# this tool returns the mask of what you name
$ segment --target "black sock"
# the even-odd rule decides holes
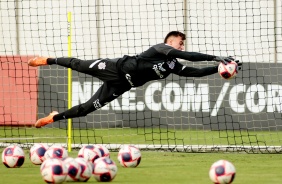
[[[49,58],[48,57],[47,62],[48,65],[57,64],[56,62],[57,58]]]
[[[53,116],[54,123],[56,121],[58,121],[64,119],[65,119],[64,114],[65,113],[60,113],[58,114]]]

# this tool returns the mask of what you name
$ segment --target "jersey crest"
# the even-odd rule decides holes
[[[101,69],[99,70],[104,69],[106,68],[106,63],[104,62],[102,62],[98,64],[98,69]]]

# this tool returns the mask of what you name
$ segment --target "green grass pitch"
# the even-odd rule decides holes
[[[142,184],[146,183],[175,184],[189,183],[194,184],[205,184],[212,183],[210,180],[208,175],[209,169],[212,163],[220,159],[225,159],[231,161],[236,168],[236,176],[233,184],[248,184],[252,183],[259,184],[264,184],[281,183],[282,163],[282,159],[280,154],[256,154],[234,153],[182,153],[172,152],[150,151],[142,151],[142,159],[140,165],[136,168],[124,168],[120,166],[117,160],[117,152],[111,152],[111,158],[115,161],[118,166],[118,170],[116,178],[111,182],[117,184],[128,184],[126,183]],[[0,173],[1,183],[14,184],[36,184],[45,183],[42,178],[39,170],[40,166],[33,165],[30,161],[28,155],[29,150],[25,150],[26,156],[25,162],[21,168],[6,168],[2,163],[0,167]],[[78,150],[74,150],[68,154],[72,157],[77,157]],[[92,176],[87,183],[99,183]],[[2,154],[3,148],[1,148],[0,150]]]
[[[96,129],[91,128],[87,129],[72,129],[72,144],[82,144],[80,143],[88,144],[96,143],[103,144],[109,144],[113,143],[118,144],[147,144],[154,145],[158,144],[173,145],[175,144],[180,145],[241,145],[250,146],[248,145],[257,146],[281,146],[282,142],[281,139],[282,135],[282,131],[238,131],[226,130],[220,131],[186,130],[182,130],[151,128],[128,128]],[[37,142],[54,143],[67,143],[67,129],[47,128],[40,128],[40,129],[21,127],[0,127],[0,139],[3,138],[6,143],[22,143],[24,144]]]

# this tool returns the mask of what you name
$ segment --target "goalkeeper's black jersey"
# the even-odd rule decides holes
[[[203,54],[195,52],[187,52],[178,50],[164,43],[162,43],[153,46],[139,55],[133,56],[128,56],[126,55],[117,62],[117,66],[121,74],[121,75],[125,76],[129,83],[134,87],[140,86],[144,84],[149,81],[155,80],[162,79],[166,78],[169,74],[173,73],[182,76],[186,76],[184,70],[185,66],[178,62],[179,61],[175,58],[179,58],[191,61],[208,61],[213,60],[215,56],[211,55]]]

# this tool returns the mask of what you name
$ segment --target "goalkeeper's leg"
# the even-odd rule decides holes
[[[112,59],[107,59],[109,58],[104,59],[82,60],[76,58],[66,57],[54,58],[40,57],[36,57],[34,58],[33,58],[28,61],[28,65],[34,67],[38,66],[51,65],[55,64],[58,65],[83,73],[96,77],[103,81],[112,81],[119,80],[119,76],[117,66],[116,68],[116,63],[118,60],[118,58]]]
[[[86,102],[82,104],[75,106],[68,110],[64,112],[60,113],[54,111],[48,116],[44,118],[39,119],[35,124],[35,127],[39,128],[41,127],[59,120],[85,116],[90,113],[99,109],[108,103],[112,101],[125,92],[129,90],[130,90],[131,87],[128,82],[124,83],[122,82],[118,84],[110,84],[106,82],[105,82],[91,98]]]

